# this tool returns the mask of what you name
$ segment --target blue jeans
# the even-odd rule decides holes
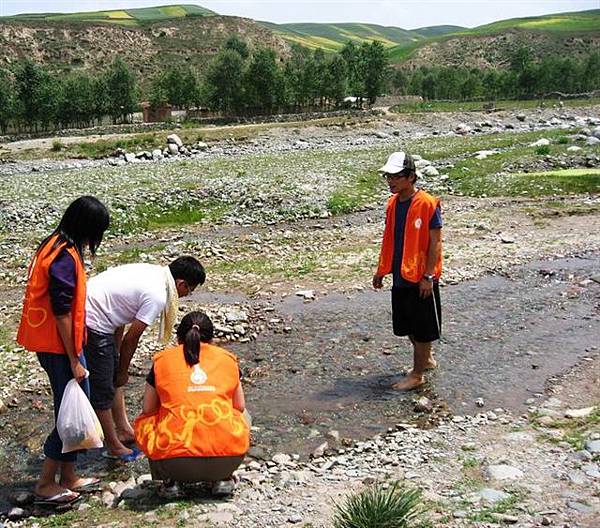
[[[48,375],[53,393],[55,422],[56,423],[64,391],[68,382],[73,378],[69,357],[65,354],[59,354],[42,352],[37,354],[38,360]],[[77,452],[62,453],[62,442],[58,434],[56,427],[54,428],[44,443],[44,452],[45,456],[54,460],[64,462],[75,462],[77,457]],[[89,399],[89,382],[87,378],[80,383],[80,385]],[[87,369],[87,366],[84,354],[79,355],[79,362]]]

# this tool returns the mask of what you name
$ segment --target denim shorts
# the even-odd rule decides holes
[[[115,380],[118,368],[119,356],[114,335],[97,333],[87,328],[88,339],[84,349],[88,367],[90,374],[89,378],[90,386],[90,400],[94,409],[101,410],[107,410],[112,407],[115,393]]]

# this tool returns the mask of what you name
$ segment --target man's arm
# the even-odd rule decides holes
[[[146,415],[153,414],[159,410],[160,406],[160,400],[157,392],[155,388],[148,383],[146,383],[144,392],[142,413]]]
[[[136,349],[140,338],[147,326],[146,324],[136,319],[135,318],[122,340],[119,353],[119,367],[116,379],[115,386],[120,387],[126,384],[128,380],[128,370],[131,360]]]
[[[433,275],[437,261],[441,256],[442,247],[441,240],[441,228],[429,229],[429,243],[425,273],[427,275]],[[432,293],[433,287],[433,282],[422,278],[419,283],[420,296],[423,298],[429,297]]]

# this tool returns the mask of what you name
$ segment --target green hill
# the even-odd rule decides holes
[[[264,25],[277,33],[290,43],[295,43],[308,48],[321,48],[331,51],[336,51],[342,48],[347,41],[362,42],[376,40],[381,42],[387,47],[411,43],[424,38],[412,31],[394,27],[379,26],[374,24],[346,23],[327,24],[323,23],[300,23],[278,24],[266,22],[260,22]]]
[[[441,36],[446,34],[459,32],[468,29],[461,26],[449,25],[440,25],[436,26],[431,26],[418,28],[411,31],[420,35],[425,38],[431,38]]]
[[[536,57],[567,54],[574,57],[584,55],[598,49],[600,44],[600,9],[579,12],[554,14],[534,17],[508,19],[468,29],[461,29],[455,32],[438,33],[427,31],[431,28],[423,28],[414,31],[426,36],[428,32],[432,37],[409,43],[402,43],[389,49],[389,58],[394,65],[410,61],[416,65],[423,63],[445,65],[461,64],[479,67],[486,67],[504,62],[510,50],[520,46],[530,47]]]
[[[171,5],[153,7],[102,11],[71,13],[49,13],[23,14],[2,18],[8,20],[59,22],[103,22],[129,26],[135,26],[147,22],[155,22],[169,19],[190,17],[215,15],[217,13],[196,5]]]

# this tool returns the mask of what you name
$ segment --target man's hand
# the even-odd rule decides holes
[[[383,285],[383,277],[376,274],[373,277],[372,282],[373,288],[376,289],[381,289]]]
[[[430,281],[425,279],[421,279],[419,283],[419,291],[420,297],[424,299],[432,295],[433,287],[433,281]]]
[[[121,387],[127,384],[128,380],[128,374],[127,370],[123,371],[119,370],[116,377],[115,383],[115,387]]]
[[[71,368],[73,376],[79,384],[83,379],[85,379],[87,375],[87,371],[79,361],[78,359],[71,361]]]

